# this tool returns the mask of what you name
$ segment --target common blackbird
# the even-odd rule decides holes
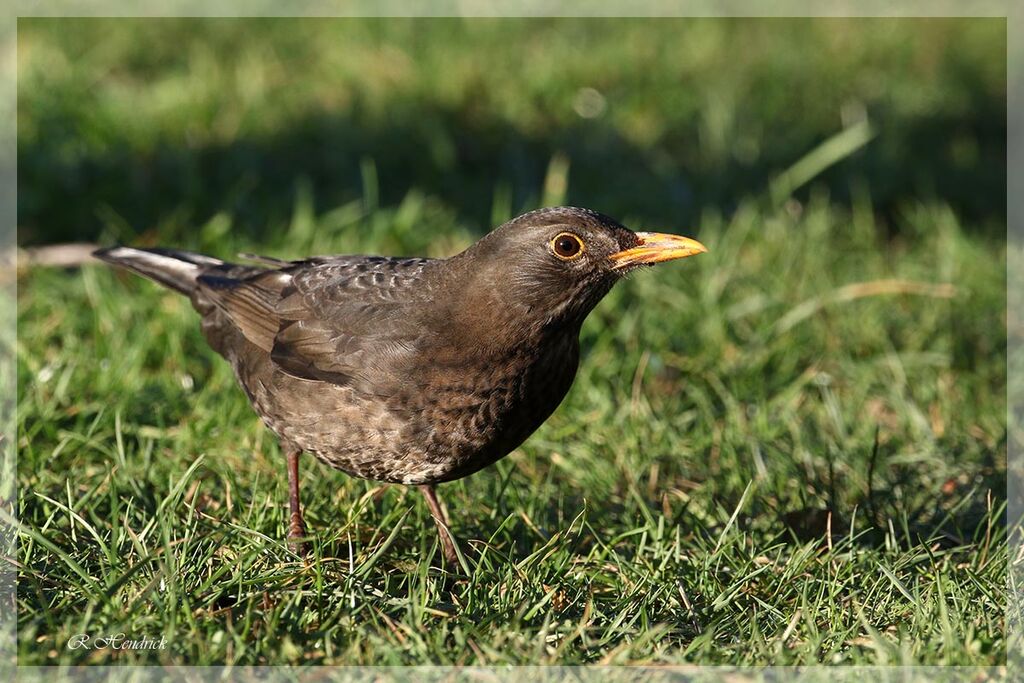
[[[298,458],[306,451],[327,465],[362,478],[416,486],[425,494],[447,562],[457,564],[454,540],[434,490],[436,484],[467,476],[497,461],[523,442],[554,411],[568,391],[578,367],[580,328],[586,316],[624,274],[643,266],[705,252],[705,247],[689,237],[632,231],[605,215],[582,208],[558,207],[532,211],[507,222],[459,254],[443,259],[366,256],[325,256],[293,261],[244,256],[258,265],[241,265],[186,251],[116,247],[96,250],[95,257],[128,269],[188,296],[202,317],[201,328],[210,345],[229,362],[258,415],[279,438],[287,460],[290,501],[289,539],[301,548],[306,532],[299,501]]]

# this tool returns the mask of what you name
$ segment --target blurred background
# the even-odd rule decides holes
[[[640,218],[654,226],[695,226],[706,210],[730,215],[745,198],[769,193],[772,182],[823,143],[861,123],[869,126],[799,171],[794,196],[803,201],[814,184],[828,189],[832,201],[848,203],[857,193],[869,198],[886,231],[899,233],[901,213],[910,203],[939,198],[979,230],[1001,235],[1005,226],[1006,34],[1003,20],[909,19],[518,19],[74,20],[23,19],[19,22],[18,201],[19,239],[24,246],[71,240],[156,240],[195,243],[197,229],[219,215],[255,239],[271,238],[302,203],[318,214],[368,196],[378,206],[424,201],[478,231],[548,200],[588,206],[621,218]]]

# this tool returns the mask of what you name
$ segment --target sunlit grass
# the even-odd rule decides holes
[[[912,219],[913,241],[888,246],[843,212],[818,203],[797,214],[742,210],[730,221],[709,218],[699,235],[711,252],[688,262],[638,274],[614,291],[583,329],[586,359],[568,400],[534,438],[494,468],[441,489],[459,534],[474,551],[468,578],[442,573],[432,523],[418,495],[332,473],[310,460],[303,464],[303,493],[316,542],[308,565],[291,554],[284,543],[287,508],[283,460],[220,359],[205,347],[188,302],[141,280],[94,265],[72,272],[33,270],[20,280],[20,508],[23,524],[20,594],[22,661],[104,661],[111,653],[66,650],[64,643],[77,632],[166,635],[170,650],[120,655],[131,661],[401,663],[665,662],[796,663],[995,663],[1004,653],[1005,530],[1001,492],[1005,482],[1004,358],[1000,342],[1003,249],[968,239],[948,212],[923,208]],[[421,252],[427,234],[456,250],[470,238],[421,205],[405,217],[422,229],[406,233],[393,212],[358,215],[333,232],[330,216],[296,219],[275,245],[233,241],[219,255],[245,249],[287,256],[308,251]],[[878,283],[902,283],[903,293],[871,290]],[[860,282],[863,297],[839,296]]]

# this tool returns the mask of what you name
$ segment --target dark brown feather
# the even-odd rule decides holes
[[[428,484],[462,477],[496,461],[524,441],[557,407],[573,382],[578,362],[578,333],[584,318],[618,278],[603,256],[635,244],[634,234],[605,216],[581,209],[561,208],[529,213],[499,228],[459,255],[439,260],[353,256],[321,257],[292,262],[260,257],[260,266],[242,266],[184,252],[119,249],[105,257],[188,294],[203,318],[201,326],[212,347],[228,359],[257,412],[291,449],[310,451],[326,463],[357,476],[407,484]],[[586,259],[564,263],[551,254],[550,243],[559,230],[572,230],[588,241]]]

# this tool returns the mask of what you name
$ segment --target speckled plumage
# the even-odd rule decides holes
[[[445,316],[426,313],[434,286],[423,270],[438,262],[385,259],[368,261],[341,259],[317,264],[299,263],[276,273],[255,275],[247,282],[283,285],[279,294],[280,330],[273,339],[248,332],[250,325],[230,306],[232,294],[220,294],[215,304],[202,286],[194,300],[203,317],[203,331],[213,347],[231,362],[240,383],[265,423],[286,442],[351,475],[401,484],[439,483],[462,477],[496,461],[520,444],[556,407],[570,387],[578,361],[578,330],[529,330],[513,344],[481,345],[475,354]],[[422,287],[397,301],[397,293],[381,289],[381,283],[422,283]],[[348,322],[339,327],[328,322],[337,316]]]
[[[640,244],[637,235],[606,216],[584,209],[563,207],[532,212],[506,223],[457,256],[445,259],[331,256],[289,262],[257,257],[259,265],[238,265],[187,252],[118,247],[97,251],[97,257],[133,270],[189,296],[202,318],[202,329],[211,346],[231,363],[239,382],[265,424],[279,436],[286,453],[309,452],[328,465],[359,477],[403,484],[428,485],[460,478],[497,461],[525,440],[557,407],[573,382],[579,359],[578,333],[584,318],[627,269],[613,269],[609,257]],[[567,231],[580,236],[583,252],[567,260],[554,253],[553,239]]]

